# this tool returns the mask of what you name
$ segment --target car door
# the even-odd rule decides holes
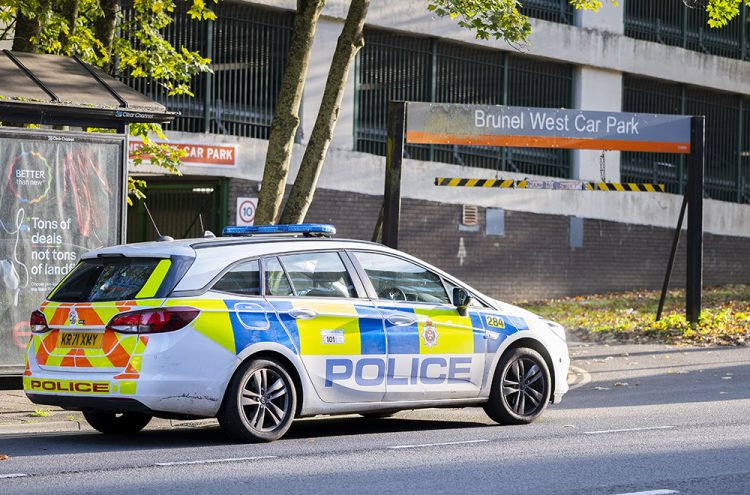
[[[359,280],[350,273],[346,265],[351,263],[334,251],[324,251],[283,255],[264,259],[264,274],[267,300],[274,306],[282,322],[297,340],[299,352],[309,377],[320,398],[326,402],[364,402],[381,401],[385,394],[386,351],[384,330],[380,313],[368,299]]]
[[[473,309],[464,317],[450,301],[444,282],[439,275],[407,259],[384,253],[364,251],[350,251],[351,258],[356,262],[369,287],[376,306],[383,314],[388,355],[385,401],[396,401],[478,397],[482,382],[485,358],[486,342],[481,320]]]

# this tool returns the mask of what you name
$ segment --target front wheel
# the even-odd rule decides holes
[[[290,427],[296,410],[296,392],[291,378],[282,364],[270,359],[258,359],[248,361],[241,365],[230,382],[224,402],[218,416],[219,423],[224,431],[237,440],[245,442],[264,442],[276,440],[282,437]]]
[[[150,415],[137,412],[126,412],[120,413],[101,411],[83,411],[83,415],[86,420],[93,428],[102,433],[113,435],[128,435],[137,433],[141,430],[149,423],[152,418]]]
[[[501,424],[525,424],[530,423],[540,416],[546,407],[550,397],[551,382],[550,373],[545,361],[539,353],[529,348],[516,348],[506,353],[500,360],[496,369],[488,402],[484,406],[485,411],[490,418]]]

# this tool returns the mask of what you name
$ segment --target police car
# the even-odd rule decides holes
[[[108,434],[132,434],[144,428],[152,417],[173,418],[216,417],[227,434],[241,441],[268,441],[278,439],[288,430],[294,417],[351,413],[382,417],[399,410],[429,407],[482,406],[491,419],[504,424],[526,424],[538,418],[549,402],[558,402],[567,390],[568,354],[563,327],[516,307],[489,298],[444,272],[406,254],[374,243],[329,238],[336,230],[328,225],[309,224],[284,226],[228,227],[222,237],[122,245],[88,252],[31,316],[32,338],[27,349],[23,382],[26,395],[35,403],[82,411],[91,427]]]

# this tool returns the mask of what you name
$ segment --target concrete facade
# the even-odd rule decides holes
[[[639,288],[658,288],[662,279],[682,198],[672,194],[462,189],[433,187],[434,176],[496,178],[496,171],[414,160],[404,161],[402,236],[403,249],[438,265],[493,295],[514,300]],[[750,96],[750,63],[624,37],[623,7],[606,3],[599,13],[577,12],[575,26],[532,19],[533,33],[526,51],[527,55],[575,65],[573,103],[579,109],[621,111],[623,96],[623,74],[639,75]],[[380,207],[384,178],[384,157],[354,151],[355,92],[354,77],[350,74],[334,138],[308,220],[335,223],[342,235],[369,239]],[[709,200],[704,204],[705,254],[705,283],[750,283],[750,271],[742,261],[750,256],[750,206]],[[516,50],[502,41],[481,41],[449,19],[437,19],[426,10],[427,0],[403,2],[373,0],[367,21],[370,26],[508,51]],[[290,183],[293,179],[315,119],[335,44],[348,8],[348,0],[329,0],[317,29],[302,107],[302,143],[295,146]],[[257,195],[268,141],[236,137],[171,132],[170,139],[185,143],[238,143],[238,166],[225,170],[192,166],[185,173],[230,178],[228,222],[233,224],[235,197]],[[571,176],[585,180],[600,180],[600,151],[575,151]],[[474,233],[459,229],[461,208],[465,203],[480,207],[480,229]],[[504,219],[504,236],[487,235],[485,220],[487,208]],[[606,180],[620,180],[620,152],[606,151]],[[249,2],[261,7],[294,10],[295,0],[256,0]],[[680,251],[672,284],[681,285],[684,279],[684,253]],[[527,176],[503,172],[503,177],[520,179]],[[139,171],[157,171],[145,166]]]

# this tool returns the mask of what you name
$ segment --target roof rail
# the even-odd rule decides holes
[[[302,235],[306,237],[329,237],[336,234],[336,230],[333,225],[321,224],[283,224],[281,225],[243,226],[233,226],[225,227],[222,232],[222,236],[241,236],[264,235]]]

